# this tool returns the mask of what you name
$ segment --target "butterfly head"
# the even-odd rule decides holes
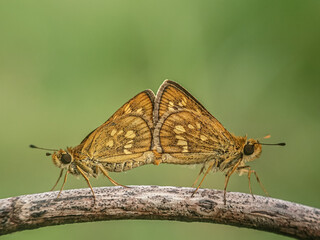
[[[260,157],[262,151],[262,147],[258,140],[252,139],[248,139],[246,142],[246,143],[243,148],[243,156],[244,162],[252,161],[255,159]]]
[[[67,148],[67,150],[59,149],[61,150],[45,148],[38,147],[34,145],[31,145],[28,147],[32,148],[51,151],[55,152],[53,153],[52,154],[47,152],[46,155],[47,156],[48,156],[52,155],[52,159],[54,164],[58,167],[63,169],[64,168],[69,168],[70,165],[73,161],[73,149],[71,148]]]
[[[53,153],[52,156],[53,163],[58,167],[61,168],[68,168],[70,164],[71,162],[72,164],[73,159],[72,155],[67,151],[61,149],[58,151]]]
[[[284,146],[287,144],[285,143],[262,143],[257,140],[253,139],[248,139],[250,140],[247,140],[243,148],[243,158],[244,162],[252,161],[255,159],[260,157],[262,150],[262,145],[269,145],[280,146]]]

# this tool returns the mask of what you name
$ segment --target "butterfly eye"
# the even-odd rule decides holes
[[[67,154],[62,154],[61,158],[61,162],[64,164],[69,164],[71,161],[71,155]]]
[[[254,153],[254,145],[246,144],[244,148],[244,154],[246,155],[250,155]]]

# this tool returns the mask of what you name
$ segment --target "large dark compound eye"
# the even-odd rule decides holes
[[[244,148],[244,154],[246,155],[250,155],[254,153],[254,145],[249,145],[251,144],[247,143]]]
[[[71,154],[70,156],[67,152],[67,154],[62,154],[61,158],[61,162],[64,164],[69,164],[70,163],[72,158],[71,159]]]

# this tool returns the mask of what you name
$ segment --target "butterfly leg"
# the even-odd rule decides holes
[[[203,172],[205,168],[205,164],[201,169],[196,179],[192,185],[192,187],[196,187],[195,186],[198,181],[200,176]]]
[[[251,182],[251,170],[249,166],[241,166],[243,167],[239,167],[237,171],[240,173],[238,174],[247,173],[249,188],[250,193],[252,196],[254,200],[255,198],[252,191]]]
[[[68,169],[65,175],[64,180],[64,181],[60,190],[57,197],[58,199],[62,191],[67,180],[67,177],[69,173]]]
[[[54,189],[57,185],[62,176],[64,169],[61,169],[60,174],[58,178],[58,179],[55,184],[50,191],[53,191]]]
[[[194,192],[192,193],[191,197],[193,197],[196,192],[197,192],[204,180],[206,176],[213,167],[214,163],[215,164],[214,160],[208,167],[208,168],[205,173],[200,183]]]
[[[95,194],[91,185],[88,178],[85,174],[83,170],[77,165],[78,166],[76,166],[81,175],[85,178],[86,181],[92,192],[94,199],[94,205],[96,200]]]
[[[255,174],[256,178],[257,181],[264,192],[265,192],[266,196],[270,197],[270,196],[261,182],[255,170],[251,170],[251,172],[253,172]]]
[[[254,196],[252,192],[251,185],[251,173],[254,173],[257,181],[264,192],[265,192],[266,196],[270,197],[269,196],[269,195],[265,188],[261,182],[256,172],[256,171],[251,169],[250,166],[244,166],[240,168],[238,168],[240,174],[243,173],[247,173],[248,177],[249,185],[249,189],[252,196],[254,199]]]
[[[130,188],[126,186],[118,183],[109,176],[107,171],[101,166],[99,166],[99,168],[104,175],[108,178],[110,182],[116,186],[121,186],[126,188]]]
[[[226,191],[229,180],[231,175],[236,171],[238,166],[241,162],[242,161],[238,161],[234,166],[234,167],[229,170],[226,174],[225,179],[224,194],[224,205],[226,205]]]

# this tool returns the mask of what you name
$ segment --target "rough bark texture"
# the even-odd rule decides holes
[[[242,193],[228,192],[226,205],[223,204],[223,191],[205,189],[201,189],[192,197],[193,188],[164,187],[154,186],[133,186],[129,188],[111,187],[94,188],[96,195],[96,202],[94,203],[92,195],[89,189],[82,189],[63,191],[60,197],[56,198],[58,192],[51,192],[14,197],[0,200],[0,235],[28,229],[33,229],[46,226],[80,222],[88,222],[106,220],[129,219],[144,219],[171,220],[191,222],[204,222],[217,223],[257,229],[302,239],[320,239],[320,210],[298,204],[276,199],[257,196],[253,199],[251,195]]]

